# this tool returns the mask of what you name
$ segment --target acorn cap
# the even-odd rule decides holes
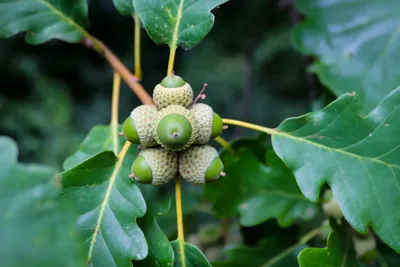
[[[221,160],[218,155],[216,149],[211,146],[207,145],[201,146],[193,146],[186,150],[180,153],[179,160],[179,169],[180,173],[188,182],[196,184],[203,184],[207,182],[211,182],[217,180],[221,174],[223,170],[223,164]]]
[[[153,133],[156,141],[159,144],[163,147],[170,150],[176,151],[180,151],[185,149],[191,146],[195,141],[197,136],[198,130],[196,126],[195,121],[189,110],[181,106],[176,105],[172,105],[158,112],[154,125],[154,129]]]
[[[159,110],[163,109],[171,105],[179,105],[187,108],[192,104],[193,100],[193,91],[190,85],[187,83],[180,77],[176,75],[171,75],[166,77],[154,88],[153,95],[153,100],[155,104]]]
[[[134,179],[139,182],[144,183],[151,183],[154,185],[161,185],[165,184],[171,180],[174,179],[178,169],[178,157],[176,153],[171,151],[166,150],[162,148],[158,147],[159,148],[148,148],[141,151],[138,156],[133,163],[131,169]]]
[[[190,106],[190,110],[196,122],[196,125],[199,130],[198,136],[195,142],[197,144],[205,144],[211,139],[213,139],[221,134],[223,125],[222,120],[218,114],[214,113],[212,108],[208,105],[201,103],[197,103]]]
[[[144,147],[149,147],[154,146],[157,144],[154,138],[153,133],[153,124],[157,114],[157,108],[153,105],[142,105],[137,107],[132,111],[130,116],[125,121],[123,125],[123,130],[125,138],[132,143],[136,144],[140,144]]]

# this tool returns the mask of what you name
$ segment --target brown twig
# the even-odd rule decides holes
[[[92,36],[86,36],[82,42],[85,46],[93,49],[101,55],[108,61],[115,71],[119,73],[121,77],[137,96],[143,104],[153,104],[152,97],[148,94],[140,83],[138,83],[138,78],[133,74],[129,70],[121,61],[106,45],[96,38]]]

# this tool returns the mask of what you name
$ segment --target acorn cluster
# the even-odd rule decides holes
[[[131,177],[142,183],[150,183],[154,185],[163,185],[175,178],[178,171],[189,183],[200,184],[217,180],[223,172],[223,164],[216,150],[211,146],[207,145],[208,141],[220,135],[223,128],[222,119],[213,110],[210,106],[200,103],[193,104],[193,91],[190,85],[180,77],[175,75],[166,76],[154,89],[153,94],[154,105],[142,105],[135,108],[123,124],[123,132],[126,139],[132,143],[140,145],[141,150],[131,167]]]

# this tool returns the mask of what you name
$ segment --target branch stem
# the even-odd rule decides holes
[[[118,116],[119,98],[120,92],[121,76],[116,72],[114,72],[113,85],[112,95],[111,116],[111,126],[112,136],[113,150],[115,154],[118,154],[118,123],[119,125]]]
[[[134,52],[135,72],[135,76],[139,79],[143,78],[142,77],[141,58],[141,22],[138,13],[135,13],[134,18],[135,27],[134,32]]]
[[[93,36],[86,32],[84,35],[85,36],[83,40],[84,45],[90,48],[92,48],[101,55],[108,61],[115,71],[119,73],[121,77],[137,96],[143,104],[152,104],[153,102],[151,97],[145,90],[142,85],[137,82],[138,78],[129,71],[129,70],[113,52],[104,44],[99,40]]]
[[[186,267],[186,263],[184,247],[185,246],[184,233],[183,218],[182,205],[181,186],[180,181],[180,177],[179,172],[176,178],[176,188],[175,192],[176,200],[176,211],[177,217],[178,237],[177,237],[179,244],[179,248],[181,257],[182,267]]]
[[[279,133],[280,132],[275,129],[270,128],[254,124],[238,120],[230,119],[222,119],[223,123],[224,124],[233,125],[242,127],[266,133],[270,135],[279,134]]]
[[[261,266],[262,267],[269,267],[278,262],[290,254],[299,246],[305,244],[310,240],[320,233],[321,229],[321,225],[320,227],[314,229],[309,232],[299,239],[299,241],[295,244],[289,247],[277,255],[268,260],[266,263]]]

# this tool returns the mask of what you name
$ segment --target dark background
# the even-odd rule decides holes
[[[209,84],[205,103],[210,104],[221,117],[241,119],[274,128],[285,118],[306,113],[311,109],[311,102],[316,96],[313,78],[306,71],[308,61],[293,49],[291,42],[290,30],[299,18],[292,8],[290,1],[258,0],[246,1],[233,0],[213,11],[216,17],[215,26],[205,40],[197,47],[189,51],[178,49],[175,72],[191,84],[197,95],[205,81]],[[64,159],[76,150],[80,142],[95,124],[109,124],[112,80],[112,69],[101,56],[79,44],[69,44],[58,41],[52,41],[40,46],[28,46],[22,34],[0,42],[0,134],[10,136],[17,141],[20,151],[20,160],[24,162],[35,162],[49,164],[60,168]],[[129,68],[133,69],[133,19],[119,15],[110,0],[89,1],[90,32],[108,45]],[[169,47],[155,45],[142,30],[142,51],[143,85],[151,94],[152,88],[166,75]],[[133,108],[140,104],[135,95],[123,84],[121,89],[120,116],[121,123]],[[256,134],[250,131],[230,128],[223,136],[229,140],[239,136]]]

